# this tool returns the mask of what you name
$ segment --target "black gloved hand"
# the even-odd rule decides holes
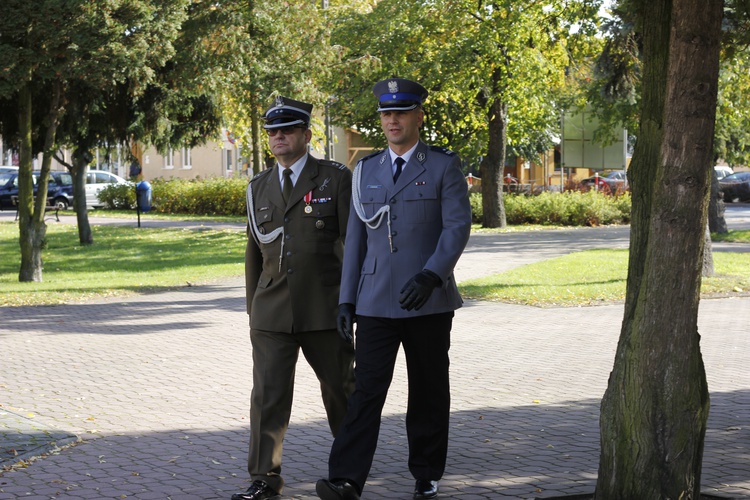
[[[402,309],[409,311],[413,309],[418,310],[427,302],[433,291],[437,287],[442,285],[442,280],[433,272],[425,269],[412,277],[404,286],[401,290],[401,294],[399,300]]]
[[[353,326],[356,321],[355,307],[354,304],[348,303],[341,303],[339,307],[337,319],[337,329],[340,336],[344,341],[350,344],[353,344],[354,336]]]

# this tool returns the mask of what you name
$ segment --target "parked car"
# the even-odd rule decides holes
[[[622,192],[628,189],[628,182],[626,172],[621,170],[609,172],[605,175],[596,175],[586,178],[581,181],[582,185],[592,189],[596,186],[596,189],[608,193]]]
[[[48,188],[48,193],[54,193],[52,194],[48,194],[48,197],[53,198],[53,204],[64,210],[73,205],[73,182],[72,175],[66,171],[56,171],[50,172],[50,176]],[[54,192],[52,188],[56,188]]]
[[[62,209],[66,209],[72,204],[73,194],[73,189],[72,176],[66,172],[51,172],[48,184],[47,198],[51,198],[54,205],[58,206]],[[15,209],[16,207],[13,202],[13,197],[18,196],[18,170],[0,173],[0,209]],[[34,195],[36,195],[37,191],[38,182],[41,172],[35,171],[32,174]]]
[[[16,166],[8,166],[2,165],[4,166],[0,166],[0,173],[11,172],[16,172],[18,171],[18,167]]]
[[[720,180],[729,175],[733,174],[734,172],[731,167],[723,165],[717,165],[713,167],[715,171],[718,179]]]
[[[98,170],[89,170],[86,177],[85,193],[86,197],[86,203],[88,207],[103,207],[104,203],[101,202],[98,197],[99,192],[106,186],[110,184],[129,184],[129,181],[110,172]]]
[[[719,187],[723,194],[723,198],[725,202],[750,201],[750,172],[738,172],[727,176],[719,180]]]

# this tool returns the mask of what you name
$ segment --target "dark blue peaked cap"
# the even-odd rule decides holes
[[[413,109],[421,105],[428,95],[428,91],[420,84],[406,79],[398,78],[391,78],[379,82],[374,85],[373,90],[374,95],[379,99],[379,103],[377,111],[393,111],[400,110],[404,111]]]
[[[271,129],[303,124],[309,126],[313,105],[281,96],[277,96],[263,117],[265,121],[264,129]]]

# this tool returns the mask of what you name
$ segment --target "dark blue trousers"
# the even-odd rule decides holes
[[[403,346],[406,359],[409,389],[406,422],[409,451],[409,469],[415,479],[439,480],[444,472],[447,454],[450,410],[449,363],[450,334],[454,312],[401,319],[357,316],[355,359],[355,391],[350,397],[343,425],[333,444],[329,460],[329,479],[346,479],[354,483],[361,492],[369,474],[378,440],[382,411],[392,378],[399,347]]]

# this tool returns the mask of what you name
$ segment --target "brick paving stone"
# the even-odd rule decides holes
[[[0,475],[0,500],[22,498],[105,498],[205,500],[226,498],[250,484],[245,469],[251,384],[251,357],[242,282],[240,278],[162,293],[60,306],[2,308],[3,374],[0,412],[31,416],[25,424],[80,437],[83,441]],[[448,465],[441,487],[441,498],[480,499],[525,499],[584,494],[594,490],[599,450],[598,409],[613,362],[623,305],[548,309],[470,301],[456,314],[451,352],[452,412]],[[703,490],[730,498],[750,498],[750,335],[750,298],[703,300],[698,321],[712,404],[704,451]],[[627,247],[627,228],[600,229],[474,236],[456,271],[459,280],[592,246]],[[314,499],[315,480],[326,475],[331,439],[315,378],[305,361],[299,362],[293,412],[284,450],[285,498]],[[407,374],[401,357],[384,410],[380,443],[363,499],[410,499],[414,482],[407,470],[404,423]],[[15,435],[0,414],[0,445],[10,444]]]

